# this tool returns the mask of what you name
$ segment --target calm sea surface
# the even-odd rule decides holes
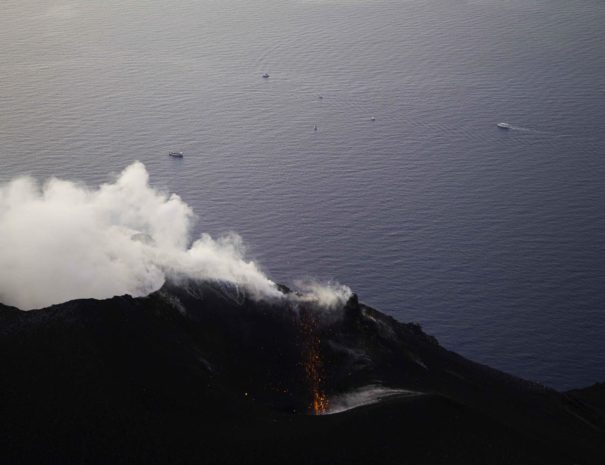
[[[155,186],[179,193],[199,214],[199,232],[238,231],[250,246],[250,253],[276,281],[287,282],[303,277],[337,280],[352,287],[364,301],[401,319],[418,321],[449,348],[494,367],[561,389],[605,381],[605,3],[601,0],[145,0],[3,0],[0,9],[0,182],[25,173],[41,177],[56,175],[97,185],[136,159],[146,163]],[[184,160],[169,159],[168,150],[185,151]],[[512,130],[497,129],[497,122],[510,122]]]

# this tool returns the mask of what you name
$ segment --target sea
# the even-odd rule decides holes
[[[288,284],[304,278],[348,284],[362,301],[401,320],[418,322],[447,348],[479,362],[560,390],[605,382],[605,1],[593,0],[3,0],[0,9],[0,183],[26,173],[42,179],[55,176],[95,185],[109,180],[136,159],[147,165],[154,187],[179,194],[199,216],[195,234],[235,231],[245,239],[249,255],[276,281]],[[183,151],[184,159],[169,158],[168,151]],[[499,122],[509,123],[510,129],[497,128]]]

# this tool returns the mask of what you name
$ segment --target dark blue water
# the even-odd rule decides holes
[[[238,231],[248,243],[250,253],[275,280],[288,282],[309,276],[348,284],[368,303],[401,319],[418,321],[448,348],[500,369],[562,389],[605,380],[605,3],[599,0],[565,1],[556,0],[290,1],[104,1],[7,0],[0,15],[0,181],[26,172],[40,177],[56,175],[93,184],[102,182],[137,158],[147,165],[155,185],[180,194],[199,214],[198,232]],[[184,160],[168,159],[168,150],[184,150]],[[514,129],[498,130],[497,122],[508,122]]]

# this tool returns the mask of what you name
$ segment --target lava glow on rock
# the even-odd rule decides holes
[[[302,330],[305,337],[306,345],[303,359],[303,363],[312,396],[311,410],[316,415],[325,414],[328,410],[329,404],[328,399],[323,390],[323,365],[321,355],[321,340],[316,331],[317,321],[315,317],[309,312],[302,312],[300,317]]]

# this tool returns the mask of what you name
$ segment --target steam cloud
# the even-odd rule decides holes
[[[114,182],[105,184],[94,190],[72,182],[52,178],[41,187],[33,178],[22,177],[0,187],[0,302],[24,309],[40,308],[78,298],[106,298],[119,295],[143,296],[159,289],[170,275],[188,276],[195,279],[225,281],[244,288],[256,299],[283,298],[282,294],[253,261],[246,260],[244,243],[237,234],[231,233],[215,240],[205,233],[191,244],[190,234],[195,218],[192,209],[176,194],[167,195],[150,187],[148,174],[142,162],[135,162],[124,170]],[[331,307],[351,295],[348,288],[315,285],[300,296]]]

